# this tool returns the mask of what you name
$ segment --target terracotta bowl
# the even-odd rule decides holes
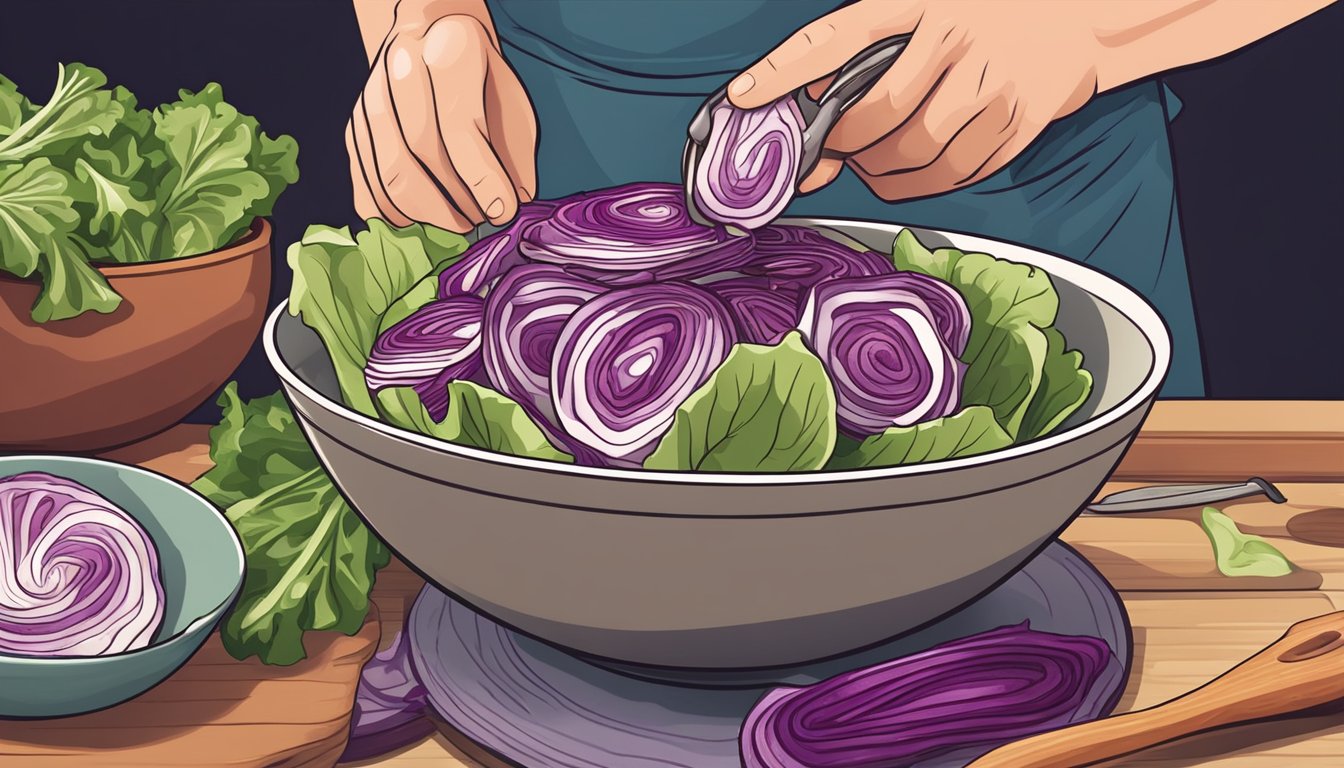
[[[272,228],[259,218],[242,241],[201,256],[144,264],[99,266],[99,270],[124,300],[115,312],[106,315],[90,312],[67,320],[38,324],[29,315],[39,290],[36,282],[0,275],[0,434],[0,451],[88,452],[104,450],[140,440],[178,423],[228,380],[247,353],[263,325],[270,288]]]

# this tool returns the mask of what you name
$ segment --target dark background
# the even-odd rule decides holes
[[[1183,227],[1206,364],[1208,396],[1220,398],[1344,398],[1344,235],[1344,18],[1344,4],[1338,4],[1233,56],[1171,74],[1165,79],[1185,105],[1171,129]],[[198,88],[212,80],[222,83],[226,98],[243,112],[255,115],[270,134],[289,133],[300,142],[301,181],[282,196],[276,210],[273,305],[288,294],[289,276],[282,252],[309,223],[354,224],[343,129],[367,67],[349,0],[84,0],[6,0],[0,20],[0,69],[34,100],[44,101],[54,83],[57,62],[81,61],[105,70],[112,84],[124,84],[150,105],[175,98],[178,87]],[[277,386],[258,344],[237,374],[245,397],[269,393]],[[215,409],[211,403],[196,412],[197,419],[211,420]]]

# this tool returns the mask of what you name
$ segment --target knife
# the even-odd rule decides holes
[[[1278,504],[1284,503],[1288,500],[1273,484],[1259,477],[1254,477],[1241,484],[1198,484],[1150,486],[1113,493],[1085,507],[1084,514],[1105,514],[1146,512],[1205,505],[1249,496],[1264,495],[1272,502]]]

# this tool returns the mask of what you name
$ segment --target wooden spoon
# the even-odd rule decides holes
[[[1080,768],[1198,733],[1252,721],[1280,717],[1344,699],[1344,610],[1293,624],[1279,640],[1209,683],[1178,698],[1150,708],[1083,723],[1019,740],[994,750],[972,763],[970,768]]]

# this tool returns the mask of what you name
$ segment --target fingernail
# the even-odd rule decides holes
[[[754,87],[755,83],[754,77],[750,74],[742,74],[731,83],[729,91],[730,95],[735,96],[740,96],[744,95]]]
[[[486,215],[492,219],[496,219],[502,215],[506,206],[501,198],[495,198],[488,206],[485,211]]]
[[[519,187],[518,192],[522,202],[531,202],[535,199],[532,191],[524,187]]]

